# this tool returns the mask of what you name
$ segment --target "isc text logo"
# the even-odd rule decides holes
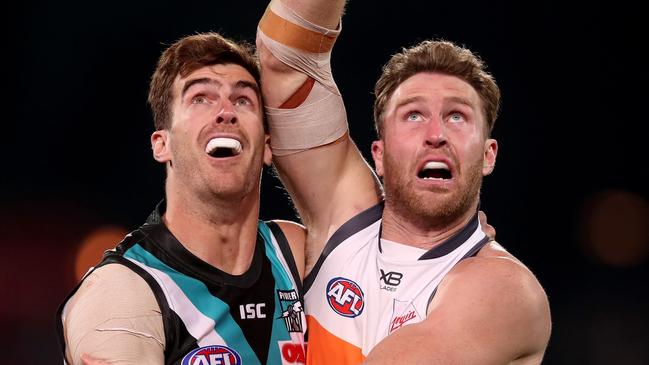
[[[326,293],[328,302],[331,308],[337,313],[343,316],[352,318],[361,314],[364,307],[364,295],[360,287],[354,282],[348,279],[340,277],[337,277],[330,280],[327,286]]]

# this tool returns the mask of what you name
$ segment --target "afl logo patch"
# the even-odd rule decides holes
[[[234,350],[226,346],[218,345],[210,345],[212,346],[207,346],[196,349],[187,354],[182,360],[181,365],[241,365],[242,361],[240,355]]]
[[[342,316],[351,318],[356,317],[362,313],[364,306],[364,295],[359,285],[348,279],[340,277],[335,277],[328,282],[326,293],[328,302],[331,308],[338,314]]]

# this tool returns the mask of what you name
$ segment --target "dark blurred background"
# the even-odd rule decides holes
[[[503,91],[503,105],[494,133],[500,144],[496,173],[486,179],[481,201],[500,242],[533,270],[550,296],[554,326],[545,364],[649,364],[649,187],[646,134],[649,78],[646,16],[632,1],[566,3],[557,1],[525,2],[353,1],[348,6],[333,58],[334,73],[346,102],[352,134],[367,158],[373,134],[372,125],[373,86],[382,65],[398,49],[432,37],[448,39],[469,47],[484,58]],[[61,363],[54,332],[55,309],[103,247],[114,245],[121,235],[141,224],[163,195],[163,168],[152,160],[149,139],[153,124],[146,101],[148,82],[160,52],[177,38],[200,31],[218,31],[237,40],[254,40],[255,26],[266,1],[208,2],[133,1],[71,2],[22,2],[5,9],[4,86],[4,132],[0,148],[4,161],[0,193],[0,323],[3,364]],[[262,218],[295,218],[279,182],[266,172],[262,196]]]

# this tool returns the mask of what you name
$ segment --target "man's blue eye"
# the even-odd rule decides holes
[[[458,113],[453,113],[452,115],[451,113],[450,120],[453,122],[459,122],[463,120],[464,119],[462,114]]]
[[[415,112],[410,112],[412,113],[407,114],[407,120],[410,121],[417,121],[421,119],[421,115],[419,113]]]

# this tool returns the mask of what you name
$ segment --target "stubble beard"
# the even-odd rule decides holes
[[[185,189],[184,194],[188,193],[194,196],[194,198],[204,202],[221,203],[225,202],[238,203],[245,199],[252,191],[255,185],[255,179],[259,179],[260,172],[254,177],[252,165],[244,174],[245,176],[224,181],[218,173],[213,170],[212,166],[201,166],[200,158],[207,158],[203,156],[192,156],[193,151],[188,144],[178,143],[172,147],[174,151],[173,169],[180,189]]]
[[[384,185],[386,206],[403,219],[425,230],[442,230],[460,219],[478,200],[482,179],[482,161],[476,161],[470,165],[463,180],[455,191],[432,190],[424,192],[415,190],[413,186],[414,179],[408,177],[406,171],[404,174],[403,164],[393,159],[390,155],[386,153],[384,163]]]

